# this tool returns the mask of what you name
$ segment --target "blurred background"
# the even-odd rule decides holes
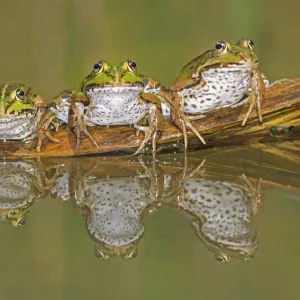
[[[158,79],[164,84],[171,84],[183,65],[200,53],[212,47],[219,39],[234,41],[246,36],[254,40],[256,53],[260,61],[260,69],[272,80],[286,77],[291,78],[300,76],[299,51],[300,47],[299,30],[300,1],[294,0],[217,0],[213,1],[195,0],[73,0],[1,0],[0,21],[1,50],[0,55],[0,83],[19,82],[28,84],[48,100],[64,89],[79,86],[81,81],[92,69],[94,62],[103,59],[115,64],[126,57],[136,61],[140,72]],[[259,255],[251,262],[235,261],[226,266],[216,263],[213,257],[196,238],[187,220],[178,214],[167,210],[146,219],[148,228],[147,237],[140,245],[141,258],[130,262],[114,259],[103,263],[94,259],[92,242],[85,232],[82,219],[76,212],[49,199],[32,209],[29,222],[23,229],[17,230],[8,224],[1,225],[0,232],[1,248],[0,271],[0,300],[21,299],[77,299],[103,297],[110,299],[198,299],[202,296],[209,299],[299,299],[299,258],[300,210],[299,195],[283,195],[274,190],[267,194],[268,205],[258,221],[262,240]],[[288,244],[288,252],[284,242]]]
[[[254,0],[250,1],[240,0],[216,1],[188,0],[183,1],[173,0],[114,0],[54,0],[50,1],[36,0],[1,0],[0,23],[0,32],[2,37],[0,82],[23,82],[32,86],[49,100],[64,88],[78,87],[81,81],[92,69],[94,62],[103,59],[117,65],[121,59],[130,58],[136,61],[140,72],[158,79],[164,84],[171,84],[183,65],[200,53],[212,47],[220,39],[235,41],[242,37],[248,37],[254,40],[256,52],[259,58],[261,70],[272,80],[285,77],[295,77],[300,75],[300,63],[298,59],[299,45],[299,20],[300,2],[295,0]]]

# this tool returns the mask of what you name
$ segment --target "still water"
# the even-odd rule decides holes
[[[298,282],[300,244],[298,240],[300,233],[300,142],[288,142],[250,147],[223,148],[185,154],[159,155],[154,162],[151,156],[115,156],[16,161],[0,161],[0,196],[1,214],[0,235],[1,239],[0,274],[1,282],[0,299],[76,299],[102,297],[113,299],[198,299],[205,296],[211,299],[266,299],[298,299],[300,288]]]

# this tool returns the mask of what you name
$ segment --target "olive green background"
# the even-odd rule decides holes
[[[300,291],[300,241],[300,195],[273,189],[266,192],[266,204],[257,220],[261,242],[258,254],[253,260],[246,262],[236,260],[226,265],[216,263],[212,255],[196,237],[188,221],[182,216],[171,210],[163,209],[155,215],[146,218],[147,233],[139,247],[139,257],[130,263],[116,258],[102,263],[93,256],[93,245],[84,228],[82,219],[70,206],[46,199],[32,208],[28,225],[18,231],[7,224],[0,224],[0,300],[23,299],[158,299],[246,299],[299,299]],[[123,58],[130,58],[136,61],[139,71],[160,80],[164,84],[171,83],[183,65],[198,54],[213,46],[219,40],[237,40],[242,37],[248,37],[254,40],[261,69],[271,80],[300,76],[299,50],[300,46],[299,23],[300,2],[295,0],[210,1],[190,0],[126,0],[96,0],[75,1],[67,0],[1,0],[0,23],[1,48],[0,53],[0,82],[23,82],[32,86],[48,100],[64,89],[78,86],[82,78],[90,72],[95,61],[103,59],[116,64]]]
[[[94,63],[102,58],[116,65],[121,59],[130,58],[136,61],[139,71],[160,80],[164,85],[172,82],[183,65],[195,56],[211,47],[220,39],[235,41],[242,37],[248,37],[254,40],[257,54],[260,60],[261,70],[272,80],[284,77],[294,77],[300,75],[299,47],[299,20],[300,2],[293,0],[257,0],[247,1],[243,0],[213,1],[189,0],[184,1],[172,0],[114,0],[88,0],[84,1],[60,0],[45,1],[41,0],[1,0],[0,22],[1,46],[1,63],[0,82],[23,82],[32,86],[48,100],[62,90],[71,87],[78,87],[80,82],[91,70]]]

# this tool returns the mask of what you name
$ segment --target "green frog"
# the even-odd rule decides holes
[[[61,178],[62,182],[56,181],[56,185],[51,189],[51,196],[65,202],[71,201],[84,219],[86,228],[89,235],[95,243],[95,255],[101,259],[107,259],[111,257],[121,257],[125,259],[134,259],[138,254],[138,246],[144,234],[145,230],[143,219],[144,215],[155,212],[160,205],[160,199],[163,189],[163,182],[164,180],[163,171],[153,162],[152,166],[144,161],[139,156],[138,160],[127,161],[123,160],[117,161],[98,160],[86,158],[82,160],[73,160],[70,166],[64,172],[69,174]]]
[[[163,197],[163,202],[171,206],[186,215],[191,219],[197,235],[208,249],[214,253],[217,261],[222,262],[229,262],[232,256],[241,259],[252,259],[258,246],[258,235],[252,224],[252,216],[257,214],[259,206],[261,202],[261,180],[258,180],[257,185],[254,187],[247,177],[243,175],[243,181],[246,185],[211,177],[203,174],[204,170],[200,170],[205,161],[204,161],[189,174],[187,172],[187,165],[179,175],[169,179]],[[168,189],[174,193],[167,194]]]
[[[29,211],[35,202],[45,196],[48,190],[54,183],[59,174],[53,171],[53,167],[45,167],[41,161],[37,160],[23,160],[21,161],[0,161],[0,220],[7,221],[15,227],[20,227],[26,225],[26,216]]]
[[[47,138],[53,142],[59,142],[57,139],[53,138],[48,128],[52,120],[52,119],[45,116],[47,105],[41,96],[37,94],[29,87],[23,84],[2,84],[0,87],[0,140],[20,140],[27,141],[34,137],[38,138],[36,150],[39,152],[44,139]]]
[[[87,130],[86,125],[90,126],[99,125],[103,126],[126,125],[133,125],[137,130],[138,134],[141,130],[145,135],[144,139],[135,154],[139,154],[151,140],[154,154],[156,150],[156,144],[163,130],[163,118],[161,108],[160,99],[155,95],[159,93],[160,88],[160,84],[152,79],[137,73],[137,64],[133,61],[128,59],[123,61],[117,66],[113,66],[104,61],[100,61],[94,64],[92,72],[85,78],[81,84],[80,91],[72,90],[63,92],[56,97],[51,105],[51,109],[55,114],[58,119],[65,123],[67,122],[77,137],[77,144],[76,149],[79,150],[80,138],[82,133],[88,137],[95,146],[99,146]]]
[[[228,107],[234,107],[249,101],[249,108],[242,122],[242,126],[244,126],[253,110],[256,107],[260,123],[262,120],[261,105],[264,99],[265,88],[264,77],[258,69],[258,57],[253,53],[254,43],[252,40],[243,38],[234,43],[223,41],[217,42],[214,48],[207,51],[193,59],[183,67],[174,83],[168,88],[162,88],[160,94],[164,98],[166,99],[171,107],[171,118],[183,133],[185,148],[187,148],[187,129],[189,129],[206,145],[205,141],[191,123],[191,121],[204,117],[204,114],[213,110]],[[249,99],[244,99],[247,95]]]

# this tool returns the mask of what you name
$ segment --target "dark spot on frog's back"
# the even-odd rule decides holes
[[[161,85],[162,84],[158,83],[155,85],[155,89],[156,87],[157,89],[161,87]]]

